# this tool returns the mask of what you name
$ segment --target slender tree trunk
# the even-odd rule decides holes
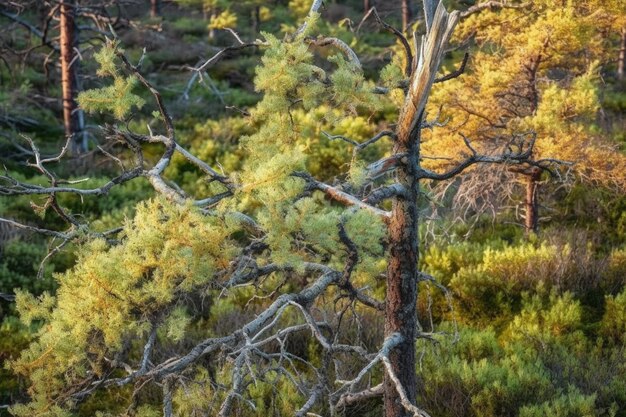
[[[626,27],[621,29],[620,43],[620,47],[618,61],[617,76],[618,80],[622,81],[625,79],[626,61]]]
[[[215,10],[213,10],[211,14],[209,24],[210,24],[216,19],[217,15],[217,11]],[[215,37],[215,29],[213,28],[212,27],[209,31],[209,39],[214,39]]]
[[[77,87],[77,71],[78,63],[75,50],[76,43],[75,6],[75,0],[60,0],[60,43],[61,77],[63,108],[65,135],[72,136],[72,149],[74,153],[80,153],[83,149],[82,139],[79,133],[79,120],[77,112],[77,105],[75,98]]]
[[[252,18],[253,25],[252,30],[253,28],[253,33],[259,33],[260,29],[260,7],[261,6],[257,5],[254,8]]]
[[[527,235],[538,232],[538,212],[539,208],[538,203],[538,192],[539,182],[542,172],[541,168],[533,167],[530,172],[526,176],[526,186],[525,209],[525,231]]]
[[[364,0],[363,5],[364,3],[364,11],[365,13],[370,10],[371,6],[371,4],[370,0]]]
[[[160,16],[161,8],[161,0],[151,0],[150,16],[153,18]]]
[[[385,338],[397,332],[402,336],[402,342],[390,354],[390,362],[411,403],[415,405],[417,387],[416,377],[415,344],[417,325],[417,312],[416,308],[418,273],[418,217],[417,202],[419,185],[414,170],[418,163],[419,156],[420,128],[407,135],[399,136],[393,153],[409,155],[409,162],[397,171],[397,181],[407,189],[406,196],[393,199],[392,213],[389,225],[389,245],[390,257],[387,273],[385,324]],[[396,386],[386,374],[384,385],[384,393],[385,417],[406,417],[410,416],[401,403]]]
[[[406,32],[409,26],[411,19],[411,10],[409,6],[409,0],[401,0],[402,22],[402,28],[403,32]]]

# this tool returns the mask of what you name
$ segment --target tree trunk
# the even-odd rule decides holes
[[[458,13],[448,14],[443,5],[435,0],[425,0],[425,10],[432,11],[426,37],[421,47],[420,62],[412,76],[405,101],[399,116],[396,131],[397,138],[394,147],[394,154],[404,163],[396,169],[397,181],[404,187],[404,194],[393,199],[391,216],[388,227],[389,233],[389,264],[387,270],[387,280],[385,314],[385,339],[389,338],[396,332],[402,337],[401,343],[391,350],[389,356],[391,368],[396,375],[410,405],[415,407],[417,394],[417,385],[415,351],[415,342],[417,335],[417,286],[419,278],[418,261],[418,206],[420,161],[421,119],[447,43],[458,20]],[[409,417],[414,415],[403,406],[397,387],[386,371],[383,387],[384,397],[385,417]]]
[[[254,8],[252,18],[253,27],[252,28],[254,34],[259,33],[260,29],[260,7],[261,6],[257,5]]]
[[[411,19],[411,11],[409,5],[409,0],[401,0],[402,22],[402,29],[405,34],[407,32]]]
[[[217,11],[213,10],[211,14],[209,24],[211,24],[216,19],[217,15]],[[215,30],[214,28],[210,28],[209,31],[209,39],[214,39],[215,37]]]
[[[622,81],[625,79],[626,61],[626,27],[621,29],[620,43],[620,47],[618,61],[617,76],[618,80]]]
[[[403,137],[399,136],[394,149],[394,154],[408,154],[411,161],[397,170],[397,181],[407,189],[407,196],[397,197],[393,200],[392,213],[389,225],[389,254],[390,258],[387,273],[385,324],[385,338],[397,332],[402,336],[402,342],[390,353],[389,358],[393,369],[412,404],[416,404],[416,377],[415,344],[417,325],[417,312],[416,308],[418,273],[418,218],[417,201],[419,185],[414,172],[419,156],[420,128]],[[407,417],[411,415],[402,405],[395,385],[386,374],[384,385],[384,395],[385,417]]]
[[[78,134],[79,130],[79,118],[77,112],[77,105],[75,98],[77,87],[77,71],[78,63],[75,50],[76,44],[75,5],[75,0],[61,0],[60,5],[60,43],[61,77],[63,108],[65,135],[72,137],[72,152],[79,153],[84,150],[81,135]]]
[[[533,167],[527,175],[525,205],[525,231],[527,235],[538,232],[538,184],[543,170],[537,167]]]
[[[371,7],[370,0],[364,0],[363,5],[364,3],[364,13],[368,13],[366,12],[369,11]]]
[[[161,8],[161,0],[151,0],[150,16],[153,18],[160,16]]]

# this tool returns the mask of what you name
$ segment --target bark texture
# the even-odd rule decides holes
[[[405,102],[399,116],[396,133],[397,139],[394,148],[395,156],[407,162],[396,169],[397,181],[405,188],[406,192],[393,199],[392,213],[389,222],[389,263],[387,271],[387,278],[385,326],[385,338],[397,332],[402,336],[402,340],[390,353],[389,357],[393,371],[397,376],[411,404],[415,405],[417,392],[416,376],[415,341],[417,337],[417,313],[416,306],[418,277],[418,206],[419,184],[418,180],[420,144],[421,117],[444,52],[445,47],[458,20],[458,13],[448,14],[442,3],[439,3],[425,39],[423,39],[417,67],[413,73]],[[384,395],[385,417],[407,417],[412,414],[403,406],[396,386],[387,373],[383,385]],[[429,1],[429,7],[435,10],[435,1]]]
[[[416,405],[416,387],[415,344],[417,325],[416,306],[418,269],[418,239],[417,232],[418,220],[417,201],[419,185],[414,171],[419,157],[419,129],[415,129],[411,135],[398,139],[394,150],[396,154],[403,153],[411,156],[406,165],[397,170],[397,181],[407,190],[406,197],[396,197],[393,201],[392,215],[389,224],[389,241],[390,259],[387,272],[387,281],[385,323],[385,333],[386,337],[394,333],[400,333],[403,341],[390,352],[389,358],[393,368],[404,388],[411,403]],[[408,415],[400,401],[396,388],[390,378],[386,378],[384,384],[385,417],[395,417]]]
[[[78,152],[82,149],[77,132],[79,131],[79,118],[77,112],[77,105],[75,98],[77,87],[77,78],[75,73],[77,65],[75,47],[77,43],[76,34],[75,13],[76,7],[75,0],[61,0],[60,5],[60,34],[61,76],[62,90],[63,110],[65,134],[73,137],[73,151]]]

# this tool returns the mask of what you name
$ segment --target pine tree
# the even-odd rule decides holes
[[[613,59],[604,55],[604,27],[622,18],[614,9],[593,5],[568,3],[564,5],[547,2],[509,4],[509,8],[486,8],[480,13],[471,13],[463,20],[457,33],[458,42],[473,38],[479,49],[473,55],[468,67],[468,76],[455,79],[435,90],[429,111],[433,114],[442,109],[440,120],[447,120],[446,126],[426,141],[424,148],[426,153],[442,156],[458,138],[460,133],[472,138],[474,146],[486,153],[518,148],[520,138],[531,133],[537,137],[530,163],[498,171],[507,179],[501,182],[486,181],[487,172],[483,169],[466,176],[468,190],[462,190],[462,195],[477,199],[489,199],[482,191],[491,188],[484,183],[524,183],[524,226],[527,233],[538,231],[540,184],[543,179],[575,173],[582,180],[622,190],[626,189],[626,179],[623,173],[626,166],[626,158],[610,140],[606,140],[594,125],[599,108],[600,65]],[[431,166],[446,165],[445,160],[430,161]],[[500,188],[501,199],[508,195]]]
[[[178,144],[175,127],[159,92],[128,59],[115,41],[96,55],[101,75],[113,80],[110,86],[84,93],[78,100],[85,110],[110,112],[123,122],[132,108],[145,104],[134,89],[144,86],[152,95],[162,130],[141,134],[127,130],[124,123],[104,128],[108,137],[127,147],[135,164],[108,182],[93,189],[62,185],[45,164],[59,160],[37,158],[34,166],[51,180],[50,186],[27,184],[8,176],[0,177],[0,192],[5,195],[70,193],[82,196],[106,194],[111,188],[139,177],[145,177],[160,197],[142,203],[121,228],[98,232],[77,220],[65,231],[40,231],[63,240],[83,242],[75,268],[57,276],[59,287],[56,297],[46,294],[37,299],[20,291],[16,300],[24,323],[41,322],[42,326],[37,338],[10,367],[30,381],[30,402],[11,407],[15,416],[68,416],[79,406],[97,407],[97,392],[107,391],[126,403],[98,410],[97,416],[129,415],[199,415],[266,415],[269,408],[282,415],[304,416],[312,410],[333,415],[356,401],[382,395],[386,417],[426,416],[418,406],[415,349],[416,338],[429,336],[420,327],[416,306],[419,284],[433,279],[418,270],[420,183],[450,179],[477,163],[524,165],[533,151],[531,143],[519,143],[520,150],[499,155],[482,155],[467,141],[468,153],[458,165],[439,171],[424,168],[421,157],[422,129],[434,125],[423,116],[433,84],[458,76],[460,72],[436,78],[459,14],[447,12],[442,2],[426,1],[424,11],[426,32],[414,56],[400,30],[392,31],[405,47],[403,71],[393,64],[384,71],[385,87],[366,79],[358,57],[346,43],[334,37],[314,36],[321,0],[315,0],[303,25],[282,40],[269,34],[253,44],[265,51],[256,72],[255,87],[263,98],[248,116],[255,133],[240,139],[247,161],[240,173],[220,173]],[[320,122],[339,123],[340,119],[392,109],[398,114],[395,130],[385,129],[365,142],[327,132],[326,138],[340,140],[353,150],[348,172],[333,185],[321,182],[306,171],[312,153],[294,111],[309,113],[321,107]],[[185,159],[203,173],[211,183],[209,195],[190,195],[167,180],[166,171],[174,157]],[[342,318],[381,313],[384,321],[384,339],[376,346],[363,345],[351,337],[355,329],[346,329]],[[388,156],[368,164],[363,149],[389,139]],[[160,146],[163,152],[153,165],[143,155],[146,147]],[[159,388],[162,392],[160,407],[150,402],[146,390]],[[319,47],[335,52],[320,66]],[[384,288],[379,292],[376,277],[384,275]],[[242,312],[236,306],[244,304],[249,309]]]

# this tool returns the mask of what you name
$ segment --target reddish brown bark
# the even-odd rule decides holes
[[[160,16],[161,6],[161,0],[151,0],[150,16],[153,18]]]
[[[82,146],[78,141],[79,121],[77,111],[77,104],[75,100],[75,96],[77,88],[77,79],[75,71],[77,66],[75,49],[76,43],[75,4],[75,0],[62,0],[60,3],[60,46],[62,97],[65,134],[73,137],[73,144],[72,148],[74,152],[80,152]]]
[[[406,32],[409,26],[411,19],[411,10],[409,6],[409,0],[401,0],[402,22],[402,28],[403,32]]]
[[[398,130],[399,135],[393,153],[409,155],[408,164],[398,167],[396,180],[408,190],[405,196],[394,198],[389,226],[389,263],[387,271],[387,278],[385,322],[385,338],[397,332],[403,336],[403,342],[390,352],[390,361],[393,369],[405,390],[409,401],[415,405],[416,397],[415,342],[417,326],[416,308],[418,273],[418,218],[417,201],[419,184],[414,171],[418,164],[420,133],[419,127],[411,131],[405,128]],[[410,415],[401,404],[397,390],[390,378],[386,375],[384,383],[384,395],[385,417],[406,417]]]
[[[621,81],[625,80],[626,60],[626,27],[621,29],[620,43],[620,47],[618,61],[617,78]]]
[[[423,110],[436,76],[446,44],[458,19],[458,15],[449,15],[442,6],[435,8],[434,0],[426,4],[428,10],[433,10],[425,44],[427,45],[420,57],[422,61],[411,77],[407,98],[400,112],[396,129],[396,139],[393,151],[396,158],[403,162],[396,167],[396,180],[404,188],[403,193],[392,200],[392,211],[388,226],[388,242],[389,254],[388,259],[385,313],[385,338],[389,339],[395,332],[401,336],[401,343],[389,352],[390,366],[406,396],[406,408],[402,403],[396,385],[386,372],[383,385],[385,417],[408,417],[414,414],[406,409],[416,405],[417,385],[415,346],[418,329],[416,302],[420,275],[418,268],[418,212],[419,178],[422,172],[419,159]]]

